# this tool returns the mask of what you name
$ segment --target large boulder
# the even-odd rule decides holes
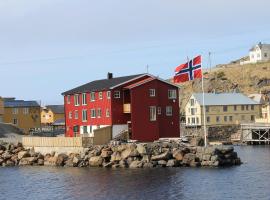
[[[151,158],[152,161],[167,160],[169,160],[172,156],[172,154],[168,151],[165,152],[159,155],[153,156]]]
[[[46,155],[44,159],[44,165],[47,166],[56,166],[57,164],[56,165],[57,162],[57,158],[59,157],[55,156],[52,156]]]
[[[192,153],[188,153],[184,155],[182,162],[184,165],[188,165],[188,166],[192,163],[190,162],[194,162],[195,161],[196,155]]]
[[[89,161],[89,165],[92,167],[95,167],[102,166],[102,164],[104,160],[101,156],[95,156],[91,157]]]
[[[36,160],[36,158],[34,157],[24,157],[26,158],[22,158],[19,163],[19,165],[33,165],[33,164]]]
[[[20,151],[18,154],[18,158],[19,160],[26,157],[29,157],[30,155],[28,151]]]
[[[136,150],[136,145],[130,144],[131,145],[126,145],[126,149],[121,152],[121,158],[124,159],[128,158],[129,157],[135,157],[140,155],[137,149]]]
[[[143,163],[142,162],[138,160],[135,160],[132,162],[131,163],[129,166],[129,168],[142,168],[143,167]]]
[[[105,158],[109,158],[112,154],[113,152],[110,150],[105,150],[103,149],[101,153],[101,157]]]
[[[121,154],[118,152],[114,152],[111,156],[111,161],[113,162],[117,161],[116,162],[121,160],[122,158],[121,159]]]
[[[180,150],[175,150],[173,153],[173,158],[174,158],[179,161],[182,161],[184,156],[182,151]]]
[[[65,162],[68,158],[69,157],[65,154],[60,154],[57,156],[56,163],[55,162],[56,166],[64,166]]]
[[[146,146],[145,148],[144,144],[137,144],[137,148],[136,148],[139,154],[142,155],[146,155],[147,153]]]

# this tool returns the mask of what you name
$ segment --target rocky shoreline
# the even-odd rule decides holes
[[[166,167],[212,167],[227,166],[240,165],[241,161],[237,154],[232,146],[222,146],[196,147],[186,144],[174,141],[158,141],[151,143],[135,143],[99,145],[89,147],[85,149],[83,153],[77,154],[72,153],[68,155],[61,153],[54,152],[44,155],[34,151],[34,149],[25,149],[20,143],[14,144],[6,143],[0,144],[0,166],[4,167],[13,166],[24,166],[28,165],[43,166],[89,167],[123,168],[143,168]]]

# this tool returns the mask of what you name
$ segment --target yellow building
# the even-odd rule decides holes
[[[4,108],[3,98],[1,96],[0,98],[0,123],[3,122]]]
[[[44,125],[50,125],[54,123],[56,121],[61,120],[65,118],[64,110],[64,106],[62,105],[47,105],[46,107],[42,108],[41,115],[41,123]]]
[[[10,123],[16,126],[22,130],[25,134],[29,134],[29,130],[36,128],[40,128],[41,124],[40,111],[40,105],[35,101],[14,100],[16,99],[14,98],[4,98],[4,113],[3,122],[6,123]]]
[[[216,126],[237,125],[243,123],[250,123],[255,122],[255,119],[261,116],[260,104],[257,102],[240,93],[222,93],[218,94],[214,93],[205,93],[204,99],[205,105],[205,121],[207,126]],[[186,126],[204,126],[203,101],[203,93],[193,93],[190,97],[185,107]]]
[[[270,123],[270,99],[268,95],[260,94],[253,94],[249,95],[250,98],[259,103],[262,105],[261,108],[261,117],[255,119],[255,122],[258,123]]]

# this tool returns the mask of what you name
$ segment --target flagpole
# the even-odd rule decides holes
[[[201,80],[202,85],[203,99],[203,112],[204,128],[204,146],[207,147],[207,137],[206,122],[206,117],[205,102],[205,97],[204,84],[204,80],[203,69],[201,69],[202,71],[202,82]]]

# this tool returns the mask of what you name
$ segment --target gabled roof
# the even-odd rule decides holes
[[[64,105],[47,105],[46,108],[51,110],[53,113],[58,114],[64,114]]]
[[[128,89],[132,89],[133,88],[141,85],[151,81],[155,79],[154,77],[149,77],[147,78],[142,80],[135,83],[129,85],[124,88]]]
[[[4,107],[12,108],[15,107],[13,108],[18,107],[39,107],[40,105],[35,101],[31,101],[17,100],[14,100],[10,101],[4,101]]]
[[[258,105],[259,103],[240,93],[205,93],[205,101],[204,101],[206,106],[215,105]],[[203,105],[203,93],[194,93],[193,95],[200,105]]]
[[[270,49],[270,44],[264,44],[260,42],[261,43],[259,43],[251,48],[250,51],[254,51],[258,46],[259,48],[260,49],[265,49],[263,48]]]
[[[146,74],[136,74],[138,75],[134,75],[119,77],[109,79],[105,79],[93,81],[75,88],[62,93],[62,95],[72,94],[79,93],[95,91],[98,91],[107,90],[119,85],[130,81],[134,79],[136,79],[145,75],[148,75]]]

